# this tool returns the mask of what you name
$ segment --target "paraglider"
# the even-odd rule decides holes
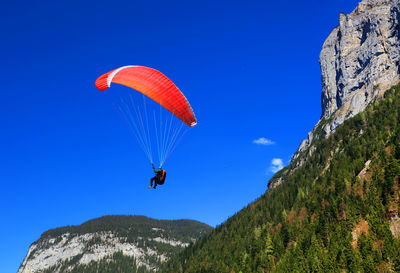
[[[156,176],[151,179],[151,183],[149,188],[164,184],[166,173],[162,168],[166,160],[179,143],[181,139],[188,129],[198,124],[195,115],[191,106],[186,98],[176,85],[167,77],[159,71],[155,69],[143,66],[133,65],[118,68],[108,72],[99,77],[95,83],[97,89],[104,91],[110,88],[112,82],[132,88],[122,95],[115,104],[117,110],[121,113],[153,167]],[[143,102],[140,102],[140,95],[142,95]],[[158,170],[153,166],[158,163]]]
[[[156,189],[156,186],[159,185],[163,185],[166,178],[166,171],[161,168],[155,169],[154,165],[152,165],[154,173],[157,175],[152,178],[151,177],[149,189],[150,188],[154,187],[153,188]],[[154,182],[154,186],[153,185]]]

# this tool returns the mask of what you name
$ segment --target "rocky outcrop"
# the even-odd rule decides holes
[[[400,215],[395,215],[390,219],[389,226],[392,233],[394,237],[399,238],[400,238]]]
[[[122,238],[115,238],[112,233],[102,233],[86,234],[78,236],[71,236],[68,232],[59,237],[47,239],[39,244],[32,244],[26,257],[19,271],[17,271],[22,273],[33,272],[38,272],[55,266],[76,257],[79,257],[79,264],[86,264],[92,261],[97,261],[103,258],[111,255],[116,252],[121,251],[126,255],[138,257],[140,265],[148,265],[144,258],[147,253],[146,253],[136,245],[124,243]],[[98,242],[92,246],[90,242],[95,239]],[[148,251],[149,256],[152,251]],[[42,246],[46,244],[46,248]]]
[[[339,25],[331,33],[323,45],[320,55],[320,61],[322,85],[322,93],[321,97],[322,113],[320,121],[309,134],[307,139],[302,142],[294,158],[298,157],[300,153],[306,150],[312,142],[318,127],[328,136],[341,124],[347,119],[364,110],[368,104],[383,94],[386,90],[400,81],[400,0],[363,0],[351,14],[340,14]]]

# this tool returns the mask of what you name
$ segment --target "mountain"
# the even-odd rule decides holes
[[[353,118],[348,119],[327,138],[323,136],[323,130],[317,130],[318,136],[313,143],[314,151],[300,167],[288,172],[298,163],[296,159],[272,179],[270,183],[274,183],[285,173],[284,181],[274,188],[269,189],[264,195],[219,226],[211,233],[187,248],[177,256],[168,261],[161,272],[214,272],[218,273],[247,272],[400,272],[400,133],[400,84],[386,91],[383,99],[375,102]]]
[[[290,164],[275,175],[269,182],[269,188],[265,194],[229,219],[209,234],[166,262],[159,272],[227,272],[231,273],[264,272],[400,272],[400,101],[400,0],[363,0],[351,14],[340,14],[340,24],[332,32],[324,43],[320,56],[322,87],[321,103],[322,107],[321,119],[301,144]]]
[[[66,272],[122,272],[126,273],[145,272],[152,272],[173,255],[179,252],[184,248],[212,230],[211,226],[192,220],[157,220],[142,216],[106,216],[94,219],[77,226],[68,226],[49,230],[43,233],[39,239],[30,246],[29,250],[17,273],[32,273],[39,272],[43,273]]]

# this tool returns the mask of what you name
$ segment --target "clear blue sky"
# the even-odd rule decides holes
[[[137,1],[74,1],[7,1],[2,3],[0,57],[1,62],[0,153],[0,205],[2,221],[0,227],[0,272],[15,272],[32,242],[48,229],[66,225],[76,225],[93,218],[109,214],[138,214],[160,219],[191,218],[216,226],[265,192],[273,158],[279,158],[286,164],[308,132],[318,120],[321,112],[320,101],[321,88],[318,58],[322,44],[332,29],[337,25],[340,12],[352,12],[358,0],[322,1]],[[190,130],[165,166],[168,171],[167,183],[156,191],[147,188],[152,171],[146,158],[112,106],[107,94],[96,90],[93,82],[100,74],[127,64],[140,64],[158,69],[175,81],[190,101],[198,119],[198,126]],[[276,143],[266,147],[252,142],[262,137]]]

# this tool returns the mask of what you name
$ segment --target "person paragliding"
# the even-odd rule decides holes
[[[104,74],[97,78],[95,85],[100,91],[104,91],[111,87],[112,83],[123,85],[130,88],[122,93],[115,105],[118,111],[122,114],[123,118],[135,136],[139,145],[146,155],[153,167],[153,170],[156,175],[151,179],[149,188],[155,188],[159,185],[163,185],[166,177],[166,171],[162,169],[164,164],[179,143],[185,133],[188,129],[197,125],[197,120],[189,102],[177,86],[167,77],[159,71],[155,69],[147,67],[135,65],[129,65],[115,69]],[[159,169],[155,169],[154,164],[158,165]],[[137,92],[131,92],[130,90],[139,91]]]
[[[150,180],[150,184],[149,188],[153,188],[156,189],[157,185],[163,185],[165,181],[166,177],[166,171],[161,168],[155,169],[154,165],[152,163],[153,170],[156,175]],[[153,185],[154,182],[154,187]]]

